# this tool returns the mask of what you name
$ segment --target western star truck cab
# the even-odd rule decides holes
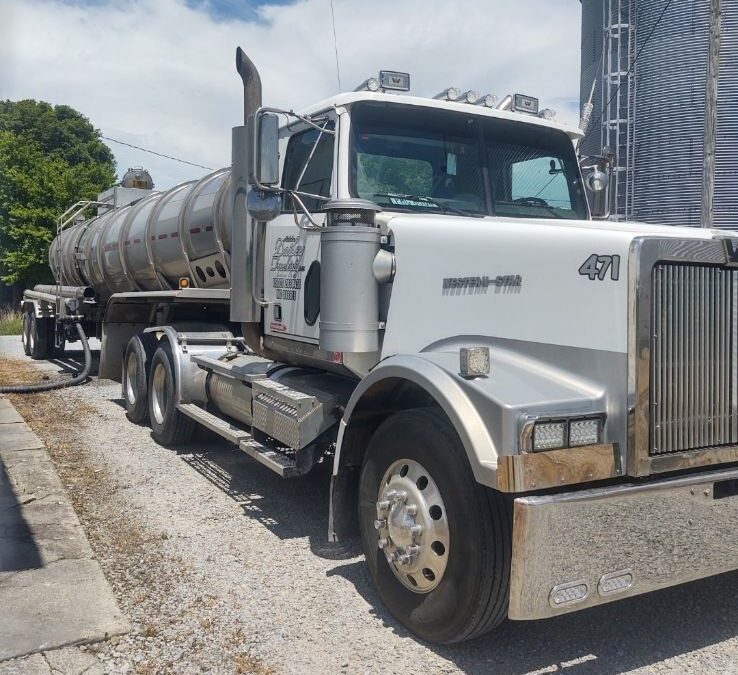
[[[233,130],[233,166],[159,194],[146,189],[133,201],[81,220],[86,203],[69,212],[49,253],[58,284],[26,292],[24,337],[27,353],[40,358],[62,348],[77,323],[102,339],[100,376],[121,379],[127,414],[133,422],[151,424],[154,438],[166,445],[185,442],[197,423],[208,427],[283,477],[302,476],[324,461],[332,465],[330,538],[358,535],[381,598],[397,619],[426,641],[459,642],[489,631],[506,618],[521,620],[549,617],[735,569],[738,553],[738,233],[593,220],[589,204],[608,183],[599,163],[583,175],[575,147],[583,132],[555,122],[528,97],[507,97],[498,105],[489,97],[449,90],[433,99],[410,96],[408,75],[384,72],[355,92],[338,95],[298,113],[262,107],[259,73],[240,49],[236,60],[244,85],[244,125]]]

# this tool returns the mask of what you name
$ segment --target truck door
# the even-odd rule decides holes
[[[265,334],[318,344],[319,332],[320,264],[320,231],[308,229],[312,226],[297,202],[285,193],[281,215],[267,225],[265,242],[264,289],[265,300],[269,303],[266,309]],[[330,196],[333,183],[335,146],[333,134],[323,133],[312,126],[292,133],[287,132],[286,143],[282,148],[284,158],[282,174],[282,187],[319,196],[299,198],[317,223],[322,224],[325,217],[323,206]],[[327,119],[324,128],[332,130],[335,122]]]

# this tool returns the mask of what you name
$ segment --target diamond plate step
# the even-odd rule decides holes
[[[258,461],[279,475],[283,478],[290,478],[300,476],[304,474],[298,467],[295,461],[288,457],[278,452],[271,450],[254,439],[247,441],[240,441],[239,448]]]
[[[246,430],[216,416],[210,413],[194,404],[183,404],[181,403],[176,406],[181,412],[212,431],[234,444],[238,445],[241,440],[247,440],[251,439],[251,434]]]
[[[283,478],[289,478],[304,475],[293,459],[270,449],[252,438],[251,434],[244,429],[212,414],[194,404],[178,404],[178,409],[183,413],[235,445],[241,450]]]

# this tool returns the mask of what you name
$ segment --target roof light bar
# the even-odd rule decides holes
[[[461,91],[456,87],[448,87],[433,97],[435,99],[445,100],[450,101],[456,101],[461,95]]]

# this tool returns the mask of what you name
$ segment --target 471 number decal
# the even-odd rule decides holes
[[[620,255],[603,255],[591,254],[578,270],[580,275],[588,277],[590,281],[599,280],[605,280],[608,276],[615,281],[619,280],[620,264]]]

